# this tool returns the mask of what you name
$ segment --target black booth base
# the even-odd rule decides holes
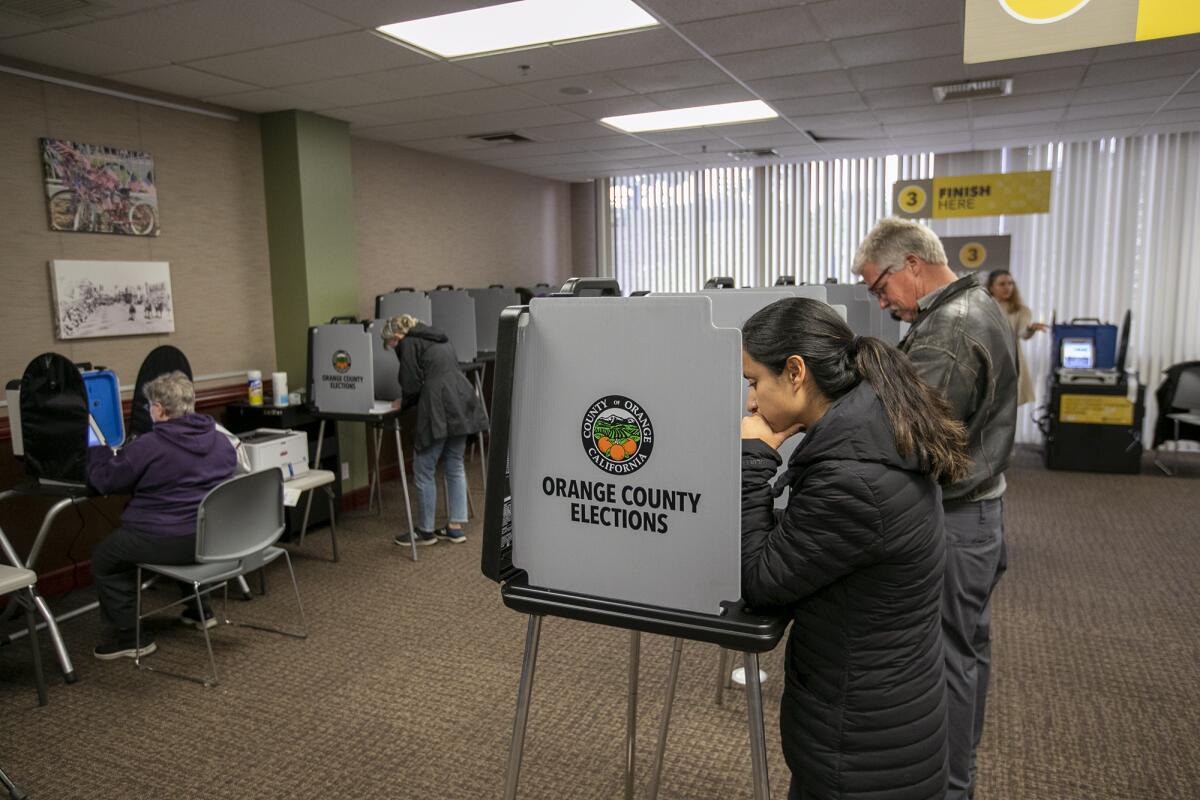
[[[727,605],[725,615],[717,616],[644,605],[569,593],[528,585],[524,572],[501,587],[502,600],[507,607],[524,614],[555,616],[614,627],[715,644],[733,650],[757,653],[770,651],[777,646],[786,629],[788,619],[754,614],[741,605]]]

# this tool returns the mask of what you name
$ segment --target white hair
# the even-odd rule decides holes
[[[157,403],[162,407],[166,419],[174,419],[194,412],[195,402],[194,386],[183,372],[177,370],[159,376],[143,386],[143,393],[147,401],[152,404]]]
[[[857,250],[852,266],[852,272],[860,277],[867,263],[874,263],[881,272],[890,271],[900,267],[909,253],[928,263],[944,265],[948,263],[944,248],[938,236],[928,227],[920,223],[895,217],[889,217],[879,221],[866,236]]]

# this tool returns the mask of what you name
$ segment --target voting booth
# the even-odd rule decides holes
[[[384,320],[404,314],[408,314],[430,325],[432,318],[431,300],[428,293],[410,288],[400,287],[390,293],[378,295],[375,301],[375,319]]]
[[[713,643],[745,653],[755,798],[769,797],[757,655],[776,646],[786,623],[746,609],[740,598],[740,420],[743,407],[740,330],[718,324],[715,299],[702,294],[686,296],[534,298],[527,307],[508,308],[500,319],[497,356],[491,458],[485,517],[482,571],[500,584],[505,605],[530,617],[504,797],[515,798],[542,617],[560,616],[631,630],[630,681],[625,767],[627,796],[631,796],[640,632],[676,636],[666,708],[660,729],[654,776],[660,775],[682,639]],[[570,287],[575,296],[598,288],[578,278]]]
[[[373,505],[378,495],[379,513],[383,515],[382,478],[380,462],[383,438],[389,428],[394,435],[410,539],[410,551],[413,562],[418,560],[411,507],[398,409],[393,409],[391,399],[378,399],[376,385],[377,373],[375,364],[379,337],[371,322],[358,322],[354,317],[336,317],[328,324],[310,327],[308,334],[308,404],[314,415],[320,420],[317,449],[312,463],[319,465],[327,421],[364,423],[371,432],[374,458],[369,487],[369,508]],[[396,366],[382,372],[390,376],[385,380],[380,375],[380,387],[396,383]],[[396,365],[395,356],[384,351],[392,364]]]
[[[445,333],[454,347],[458,361],[463,364],[475,362],[479,350],[478,343],[475,301],[467,291],[452,289],[438,289],[429,294],[431,306],[431,324]]]
[[[499,319],[501,314],[505,308],[520,304],[520,297],[516,291],[499,286],[493,286],[486,289],[468,289],[467,293],[474,300],[476,321],[477,358],[490,358],[495,354]]]

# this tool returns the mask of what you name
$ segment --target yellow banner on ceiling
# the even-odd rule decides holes
[[[1051,171],[1037,171],[944,177],[922,180],[897,181],[893,187],[893,214],[905,218],[948,218],[1046,213],[1050,206]]]
[[[1196,0],[965,0],[964,63],[977,63],[1200,33],[1200,3]]]

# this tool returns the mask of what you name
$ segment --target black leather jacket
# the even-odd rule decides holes
[[[1015,336],[1002,310],[980,284],[976,275],[968,275],[921,299],[917,319],[898,347],[910,357],[920,378],[944,395],[954,416],[966,424],[972,468],[966,478],[943,489],[945,503],[976,500],[1001,496],[1005,487],[1003,472],[1008,466],[1015,435],[1018,385]]]

